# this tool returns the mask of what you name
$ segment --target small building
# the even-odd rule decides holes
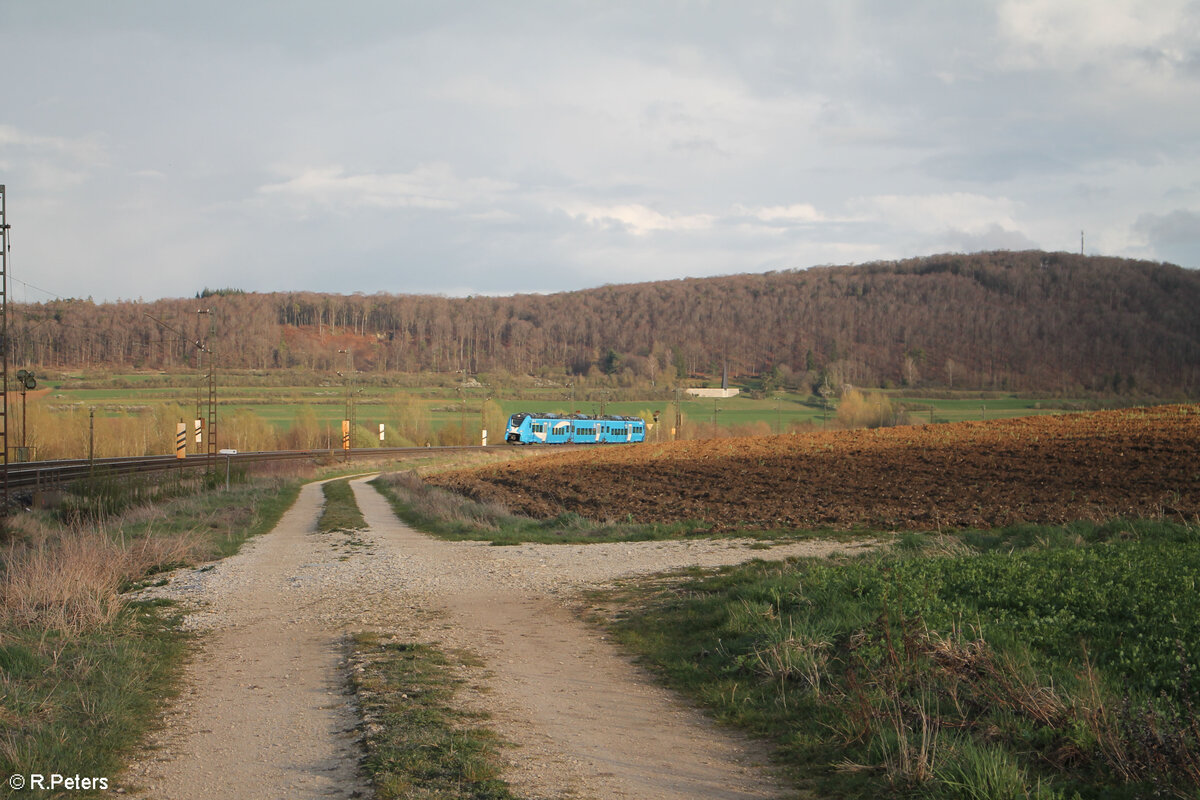
[[[737,388],[689,388],[684,391],[691,396],[704,398],[725,399],[733,397],[739,394],[740,390]]]

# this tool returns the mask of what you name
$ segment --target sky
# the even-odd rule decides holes
[[[643,0],[458,2],[365,1],[0,0],[0,184],[6,185],[11,300],[37,302],[60,297],[134,300],[192,296],[205,287],[266,291],[467,295],[565,291],[612,284],[869,262],[948,252],[1039,249],[1134,257],[1200,268],[1200,3],[1189,0],[873,0],[696,2]]]

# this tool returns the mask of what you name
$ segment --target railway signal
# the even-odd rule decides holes
[[[18,452],[18,461],[29,461],[26,430],[26,392],[36,388],[37,383],[34,373],[23,369],[17,372],[16,377],[17,384],[21,394],[22,406],[21,442]]]

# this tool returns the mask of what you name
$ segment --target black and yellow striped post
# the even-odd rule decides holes
[[[187,441],[187,424],[181,420],[177,425],[175,445],[175,455],[179,460],[185,458]]]

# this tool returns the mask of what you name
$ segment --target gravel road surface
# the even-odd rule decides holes
[[[143,593],[174,598],[191,610],[184,624],[204,633],[197,655],[187,669],[185,690],[170,710],[153,748],[121,780],[125,796],[173,800],[193,798],[369,798],[370,788],[359,772],[358,716],[346,688],[345,633],[367,629],[474,654],[480,664],[468,680],[462,703],[492,715],[488,725],[514,746],[504,750],[512,790],[524,798],[713,798],[718,800],[788,796],[789,792],[775,781],[759,747],[715,726],[660,686],[577,615],[579,592],[621,579],[693,565],[711,566],[795,555],[824,555],[856,545],[810,541],[761,550],[744,540],[720,540],[494,547],[480,542],[447,543],[417,532],[398,520],[382,497],[362,479],[351,482],[369,529],[352,536],[315,532],[323,496],[319,484],[309,484],[273,531],[246,544],[238,555],[204,567],[176,572],[168,584]]]

